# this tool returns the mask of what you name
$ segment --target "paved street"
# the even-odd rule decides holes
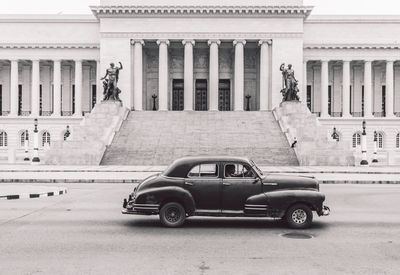
[[[287,239],[280,234],[294,232],[278,222],[267,219],[189,218],[184,228],[168,229],[161,227],[157,216],[125,216],[120,213],[121,200],[133,189],[133,184],[63,184],[68,190],[68,194],[61,196],[0,202],[0,274],[400,274],[400,185],[322,185],[321,190],[327,194],[327,203],[332,209],[331,217],[316,217],[313,228],[299,232],[311,234],[313,239]],[[48,186],[62,186],[55,183]]]

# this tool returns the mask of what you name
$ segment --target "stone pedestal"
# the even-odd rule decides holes
[[[274,115],[286,137],[290,145],[297,139],[295,150],[300,165],[305,166],[355,166],[355,161],[354,156],[350,149],[350,143],[343,141],[336,141],[328,137],[325,128],[319,124],[317,117],[309,111],[306,105],[294,100],[293,102],[282,102],[279,107],[274,109]]]
[[[122,106],[121,102],[115,101],[104,101],[99,104],[97,104],[90,114],[86,115],[81,124],[72,128],[71,135],[67,141],[62,141],[54,142],[43,158],[44,164],[57,165],[99,165],[106,149],[106,146],[110,145],[116,132],[120,129],[122,123],[126,118],[128,114],[128,109]]]

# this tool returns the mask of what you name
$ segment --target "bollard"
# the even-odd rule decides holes
[[[377,133],[378,132],[374,131],[374,150],[372,163],[378,163],[377,154]]]
[[[30,161],[29,154],[29,145],[28,130],[26,130],[25,133],[24,145],[25,155],[24,161]]]

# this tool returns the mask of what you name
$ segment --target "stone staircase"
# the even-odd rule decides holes
[[[299,102],[283,102],[279,107],[274,109],[274,114],[282,130],[285,134],[290,145],[296,137],[297,142],[295,150],[300,166],[355,166],[355,159],[351,150],[349,150],[350,144],[345,141],[341,141],[337,142],[330,137],[328,137],[328,133],[325,127],[321,126],[315,115],[310,112],[306,105]]]
[[[55,141],[43,157],[44,164],[55,165],[99,165],[107,146],[111,144],[116,132],[120,129],[123,121],[127,116],[129,112],[127,108],[121,106],[121,102],[107,101],[96,105],[90,114],[86,115],[81,124],[72,128],[71,135],[66,141]]]
[[[116,135],[111,145],[107,149],[102,161],[101,165],[167,165],[177,158],[185,156],[202,155],[219,155],[248,156],[260,165],[299,165],[293,149],[289,147],[288,143],[271,112],[179,112],[169,111],[167,112],[131,112]]]

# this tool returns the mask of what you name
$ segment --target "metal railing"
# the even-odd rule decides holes
[[[61,114],[61,116],[72,116],[73,114],[73,112],[71,111],[62,111]]]
[[[364,116],[364,112],[353,112],[350,114],[354,117],[363,117]]]
[[[385,117],[386,116],[385,112],[373,112],[373,116],[376,117]]]
[[[342,117],[342,112],[333,112],[329,115],[331,115],[331,117]]]
[[[40,116],[51,116],[52,114],[52,112],[50,111],[41,111],[40,114]]]
[[[19,116],[29,116],[31,113],[31,111],[20,111],[19,114]]]

